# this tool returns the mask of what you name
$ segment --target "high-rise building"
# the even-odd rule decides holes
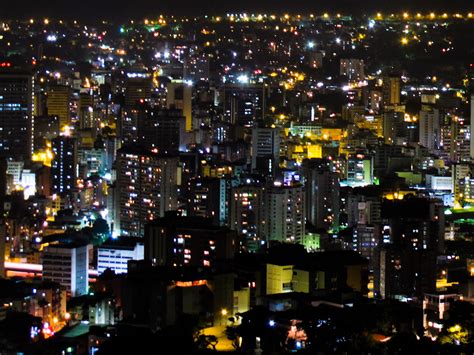
[[[390,107],[387,107],[383,114],[382,125],[382,133],[386,143],[391,144],[396,144],[400,143],[400,138],[402,141],[406,140],[405,129],[404,130],[405,124],[404,120],[405,114],[404,112],[405,108],[404,106],[394,106]]]
[[[94,97],[92,93],[88,91],[86,92],[81,92],[79,96],[79,105],[78,109],[79,119],[79,125],[81,129],[93,128],[98,129],[98,122],[95,116],[94,111]]]
[[[58,85],[50,87],[47,93],[46,99],[47,111],[49,116],[55,116],[59,117],[59,123],[61,128],[70,124],[71,123],[70,108],[71,94],[71,90],[69,86]]]
[[[60,131],[59,118],[56,116],[38,116],[34,118],[35,123],[34,142],[34,149],[35,151],[46,148],[46,142],[60,135]]]
[[[382,207],[381,234],[379,256],[379,264],[375,271],[375,290],[381,297],[386,298],[398,296],[419,297],[426,292],[433,292],[436,288],[436,254],[444,252],[444,209],[441,201],[414,197],[406,197],[402,200],[384,200]]]
[[[136,68],[132,68],[127,74],[127,78],[125,92],[125,108],[128,109],[134,108],[138,103],[142,102],[149,101],[151,97],[152,85],[152,79],[149,73],[147,73],[144,67],[137,65]]]
[[[0,219],[0,278],[4,278],[5,276],[5,249],[7,233],[7,229],[6,222],[4,219]],[[3,201],[0,200],[1,203],[2,201],[2,206],[0,210],[3,210]]]
[[[347,164],[347,185],[354,187],[358,186],[362,186],[371,185],[374,180],[374,175],[373,168],[374,170],[373,157],[362,153],[357,153],[348,157]]]
[[[252,183],[249,178],[249,183],[243,183],[240,185],[232,188],[230,199],[230,210],[229,225],[231,229],[236,230],[238,234],[242,237],[243,246],[248,250],[255,251],[259,248],[263,233],[263,226],[261,222],[263,215],[263,196],[264,188],[259,184]]]
[[[209,58],[207,58],[205,54],[200,56],[191,56],[185,59],[183,67],[183,77],[185,81],[190,81],[194,82],[203,81],[208,81],[210,74],[210,67]]]
[[[162,218],[157,219],[147,224],[145,231],[145,259],[150,260],[157,265],[178,266],[192,265],[197,266],[212,267],[216,261],[225,261],[233,258],[236,250],[236,232],[224,227],[213,225],[210,219],[199,217],[185,217],[177,216],[175,212],[171,211]]]
[[[474,124],[474,94],[472,94],[470,98],[471,99],[470,104],[470,120],[471,128]],[[472,161],[474,158],[474,139],[470,139],[470,157]]]
[[[227,225],[228,219],[230,183],[230,179],[223,177],[207,177],[203,178],[195,178],[190,180],[188,184],[188,216],[195,216],[210,218],[215,225]]]
[[[266,103],[269,89],[262,84],[250,84],[246,83],[241,85],[230,85],[226,84],[218,94],[218,103],[223,104],[224,117],[228,123],[235,124],[246,127],[251,127],[258,121],[264,119],[266,108]]]
[[[42,263],[43,269],[43,279],[46,280],[56,282],[66,289],[69,295],[75,297],[87,294],[88,290],[89,249],[92,247],[90,245],[72,244],[59,244],[57,245],[51,245],[45,248],[43,255],[43,259]]]
[[[177,209],[177,175],[178,157],[161,155],[139,146],[125,146],[117,151],[117,179],[119,219],[121,234],[128,236],[143,236],[145,223],[164,215],[165,211]]]
[[[306,203],[306,221],[318,228],[328,229],[339,224],[339,176],[331,170],[330,161],[321,159],[312,159],[303,161],[303,175],[305,179]]]
[[[137,127],[137,139],[140,144],[150,148],[156,148],[161,153],[178,153],[180,140],[180,127],[185,118],[182,115],[180,110],[174,109],[169,109],[159,110],[144,106],[139,108]]]
[[[185,131],[189,132],[193,130],[192,119],[192,86],[187,83],[177,82],[170,82],[167,87],[167,109],[173,108],[177,109],[182,110],[182,114],[185,118]]]
[[[299,185],[289,186],[283,186],[280,184],[275,184],[277,185],[266,188],[263,197],[263,207],[264,235],[267,242],[300,242],[305,232],[305,192],[303,186]]]
[[[365,79],[364,60],[351,58],[352,59],[340,59],[340,75],[346,76],[349,81],[361,81]]]
[[[51,171],[53,193],[70,193],[75,186],[77,174],[76,164],[77,166],[77,146],[76,139],[68,136],[58,136],[52,140],[52,150],[54,157],[52,162]]]
[[[382,298],[413,297],[420,297],[425,293],[430,292],[434,292],[436,288],[436,252],[432,250],[412,250],[404,248],[398,245],[382,245],[380,251],[379,264],[375,272],[375,293]]]
[[[427,148],[431,151],[435,150],[439,148],[440,140],[440,125],[439,110],[426,107],[420,112],[419,123],[419,141],[421,145]]]
[[[400,82],[400,77],[396,76],[388,76],[383,78],[382,93],[383,99],[383,103],[385,106],[390,105],[396,105],[400,104],[400,95],[401,91]]]
[[[258,172],[267,175],[274,175],[278,166],[279,162],[281,138],[280,135],[280,128],[252,128],[252,150],[251,157],[252,155],[251,165],[252,171]]]
[[[352,246],[353,250],[358,252],[362,256],[368,259],[371,270],[375,269],[375,264],[377,260],[377,254],[380,238],[379,225],[376,226],[363,224],[358,224],[354,230],[353,237],[353,244]]]
[[[34,123],[32,119],[32,113],[34,109],[34,79],[31,73],[14,70],[2,69],[0,72],[0,150],[4,156],[16,160],[29,160],[33,152]]]

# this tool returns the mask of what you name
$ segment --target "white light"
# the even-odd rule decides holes
[[[50,35],[48,35],[46,39],[48,40],[46,41],[52,42],[56,42],[57,40],[57,36],[52,34]]]
[[[341,39],[340,38],[336,38],[336,43],[339,44],[341,43]]]
[[[247,75],[243,74],[237,77],[237,81],[240,83],[245,84],[245,83],[249,83],[249,77]]]
[[[103,219],[105,219],[108,214],[109,210],[108,212],[108,209],[103,209],[105,210],[100,211],[100,214]]]
[[[309,41],[307,45],[309,49],[310,47],[310,49],[314,48],[315,44],[313,41]]]
[[[275,325],[275,321],[273,320],[269,320],[268,324],[269,324],[270,327],[274,327]]]

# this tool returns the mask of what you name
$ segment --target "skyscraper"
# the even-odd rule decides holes
[[[263,199],[264,201],[263,211],[264,209],[264,234],[267,242],[277,241],[278,242],[300,242],[305,232],[305,202],[304,189],[302,185],[286,186],[277,185],[266,188]]]
[[[125,94],[125,108],[127,109],[134,108],[138,102],[148,101],[151,97],[152,85],[152,80],[150,75],[146,71],[144,67],[139,65],[138,64],[127,73],[127,78]]]
[[[48,113],[49,116],[55,116],[59,117],[60,128],[69,125],[71,123],[70,116],[70,111],[71,89],[67,86],[60,85],[56,86],[52,86],[47,92],[47,99],[46,101]]]
[[[188,198],[188,212],[190,216],[197,216],[210,218],[215,225],[226,225],[228,220],[229,198],[230,180],[224,177],[220,178],[216,177],[208,177],[204,178],[195,178],[190,180],[188,189],[189,193]]]
[[[249,178],[249,183],[244,183],[239,186],[232,188],[230,200],[230,228],[237,231],[237,233],[243,237],[242,241],[246,249],[254,251],[258,249],[261,238],[263,234],[263,224],[260,222],[263,214],[263,196],[264,188],[258,184],[253,184]]]
[[[34,123],[32,119],[32,115],[34,103],[34,79],[31,73],[22,71],[3,69],[0,72],[0,151],[7,157],[16,160],[29,160],[33,151],[33,143]]]
[[[279,162],[280,146],[281,141],[280,132],[280,128],[259,128],[252,128],[252,170],[266,175],[274,175]]]
[[[182,115],[180,110],[174,109],[166,109],[162,110],[151,108],[146,105],[141,105],[138,112],[137,133],[137,138],[139,143],[150,148],[157,148],[159,153],[178,153],[180,140],[180,126],[185,118]]]
[[[181,82],[170,82],[167,87],[167,109],[173,108],[182,110],[182,114],[185,118],[185,131],[188,132],[192,131],[192,86]]]
[[[400,104],[400,91],[401,93],[400,84],[400,77],[396,76],[388,76],[383,78],[382,95],[383,93],[383,103],[385,106],[390,105],[396,105]]]
[[[419,127],[419,141],[422,146],[427,147],[431,151],[439,148],[440,138],[440,129],[439,110],[435,109],[432,109],[426,105],[420,112]]]
[[[77,161],[77,146],[76,139],[68,136],[58,136],[52,140],[52,149],[54,157],[52,162],[51,171],[53,192],[58,193],[70,193],[75,186],[75,182],[77,175],[77,171],[76,167]]]
[[[317,228],[321,228],[328,229],[333,226],[338,226],[339,222],[339,180],[338,175],[330,170],[330,161],[319,159],[312,159],[310,160],[305,160],[303,164],[303,174],[305,179],[306,201],[306,220]]]
[[[163,216],[165,211],[177,209],[177,173],[178,157],[160,155],[139,146],[123,146],[117,153],[117,179],[119,219],[121,233],[127,236],[143,236],[145,223],[159,217]]]

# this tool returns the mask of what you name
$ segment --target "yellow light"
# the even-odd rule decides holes
[[[401,43],[404,45],[408,44],[408,39],[405,37],[404,37],[401,39]]]
[[[377,18],[382,18],[382,14],[380,12],[378,13],[377,14]]]
[[[66,313],[64,318],[67,320],[69,320],[71,317],[70,313]]]
[[[58,322],[58,318],[56,317],[53,318],[53,323],[57,323]]]
[[[436,15],[434,15],[436,14],[432,12],[431,14],[430,12],[430,18],[434,19]]]
[[[44,20],[44,24],[47,25],[49,24],[49,19],[45,18]]]
[[[229,313],[228,312],[226,309],[222,309],[221,312],[222,315],[225,316]]]
[[[328,18],[329,16],[329,14],[328,13],[324,13],[323,16],[324,18]]]
[[[403,18],[406,19],[409,17],[409,14],[406,12],[403,13]]]

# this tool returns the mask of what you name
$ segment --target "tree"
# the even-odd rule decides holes
[[[94,221],[94,223],[92,227],[92,235],[94,243],[95,245],[96,241],[99,245],[100,244],[106,240],[110,235],[110,232],[109,227],[107,221],[101,218],[99,218]]]

